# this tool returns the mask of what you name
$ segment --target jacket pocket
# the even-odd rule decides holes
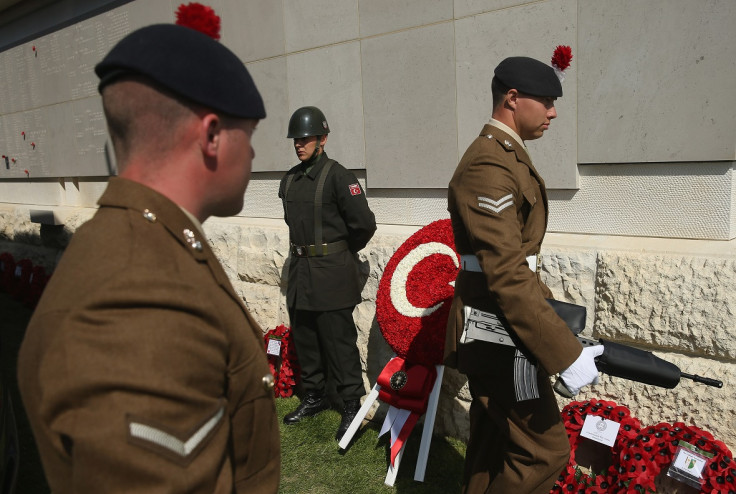
[[[531,185],[533,186],[528,187],[522,191],[523,198],[525,203],[529,205],[530,208],[533,208],[536,204],[539,191],[539,187],[535,185]]]

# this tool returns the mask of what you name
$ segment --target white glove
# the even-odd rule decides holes
[[[560,375],[565,385],[574,397],[582,387],[591,384],[597,384],[599,381],[599,376],[594,359],[602,354],[604,350],[604,345],[597,345],[589,347],[584,347],[579,357],[565,370]]]

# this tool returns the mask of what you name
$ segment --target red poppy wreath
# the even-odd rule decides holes
[[[274,378],[274,396],[286,398],[293,395],[294,389],[300,378],[300,368],[296,353],[290,328],[284,325],[280,325],[274,329],[269,330],[264,336],[264,340],[267,352],[269,348],[269,343],[271,339],[280,340],[279,355],[267,353],[268,360],[270,371]]]
[[[641,427],[638,419],[630,414],[629,409],[611,402],[592,399],[585,402],[572,402],[563,408],[562,414],[571,447],[570,459],[551,492],[573,492],[582,494],[625,493],[650,493],[657,492],[655,480],[672,463],[679,444],[686,443],[696,447],[710,456],[702,472],[701,493],[722,494],[736,494],[736,464],[729,449],[724,443],[713,438],[711,434],[696,427],[677,422],[673,424],[661,423],[655,426]],[[580,432],[587,415],[603,417],[621,424],[616,440],[611,450],[611,464],[605,472],[589,474],[582,471],[576,460],[576,451],[580,441]]]
[[[376,318],[384,338],[396,355],[413,364],[435,365],[442,363],[444,348],[445,330],[454,291],[454,283],[459,267],[459,257],[454,249],[454,241],[450,219],[434,221],[417,231],[400,246],[388,262],[379,285],[376,302]]]
[[[619,484],[619,459],[628,446],[629,442],[636,438],[640,430],[640,423],[638,419],[632,416],[628,408],[620,406],[613,402],[592,399],[585,402],[571,402],[563,408],[562,415],[571,448],[570,459],[551,492],[572,492],[590,494],[602,494],[610,492],[626,492],[626,487]],[[585,419],[589,415],[600,417],[619,423],[620,427],[616,440],[611,449],[611,464],[605,473],[598,474],[590,474],[583,472],[576,462],[576,451],[581,439],[580,435]]]
[[[680,443],[692,445],[710,457],[704,467],[701,475],[702,479],[700,492],[715,494],[736,494],[736,464],[728,447],[721,441],[715,439],[710,433],[692,425],[686,425],[680,421],[673,424],[663,423],[641,429],[640,433],[629,445],[621,460],[619,470],[621,479],[627,482],[630,487],[639,487],[639,483],[635,473],[645,466],[649,469],[652,479],[670,467]]]

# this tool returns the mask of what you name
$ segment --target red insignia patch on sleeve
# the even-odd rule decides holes
[[[359,183],[357,183],[349,185],[349,188],[351,195],[356,196],[354,195],[359,195],[362,193],[361,190]]]

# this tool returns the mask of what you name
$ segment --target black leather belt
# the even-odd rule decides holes
[[[302,246],[291,244],[291,254],[299,257],[316,257],[330,254],[334,254],[348,249],[348,242],[343,240],[331,243],[324,243],[320,245],[304,245]]]

